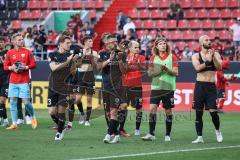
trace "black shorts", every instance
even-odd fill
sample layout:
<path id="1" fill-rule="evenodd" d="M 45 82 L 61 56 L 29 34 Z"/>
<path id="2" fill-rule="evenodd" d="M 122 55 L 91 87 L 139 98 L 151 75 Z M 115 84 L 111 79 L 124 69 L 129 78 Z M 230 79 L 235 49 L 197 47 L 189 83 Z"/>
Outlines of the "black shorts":
<path id="1" fill-rule="evenodd" d="M 219 89 L 217 92 L 217 98 L 220 99 L 225 99 L 226 98 L 226 94 L 224 89 Z"/>
<path id="2" fill-rule="evenodd" d="M 217 102 L 216 104 L 217 96 L 217 92 L 216 88 L 215 83 L 207 82 L 201 82 L 197 81 L 195 84 L 194 93 L 193 108 L 193 109 L 200 110 L 204 110 L 204 106 L 206 110 L 213 109 L 217 109 Z"/>
<path id="3" fill-rule="evenodd" d="M 76 81 L 76 85 L 80 86 L 79 87 L 77 91 L 77 93 L 79 93 L 83 95 L 86 93 L 88 94 L 86 95 L 91 95 L 95 94 L 95 79 L 93 71 L 89 71 L 85 72 L 77 72 L 76 78 L 78 78 L 74 81 Z"/>
<path id="4" fill-rule="evenodd" d="M 68 103 L 67 99 L 67 95 L 60 94 L 56 92 L 55 92 L 51 89 L 49 87 L 48 92 L 48 107 L 57 107 L 57 105 L 58 105 L 66 106 L 67 108 Z"/>
<path id="5" fill-rule="evenodd" d="M 161 101 L 162 101 L 163 105 L 162 107 L 165 109 L 167 109 L 174 108 L 175 104 L 174 106 L 174 91 L 169 91 L 157 90 L 153 90 L 151 91 L 150 100 L 150 104 L 154 104 L 158 106 L 159 106 Z"/>
<path id="6" fill-rule="evenodd" d="M 142 107 L 142 87 L 138 87 L 132 88 L 127 87 L 125 88 L 126 90 L 127 104 L 129 105 L 131 101 L 131 104 L 134 108 L 139 109 L 143 108 Z"/>
<path id="7" fill-rule="evenodd" d="M 8 84 L 0 84 L 0 97 L 6 97 L 7 99 L 8 95 Z"/>
<path id="8" fill-rule="evenodd" d="M 102 94 L 103 100 L 104 109 L 109 112 L 110 110 L 110 108 L 119 108 L 120 104 L 126 103 L 125 95 L 125 91 L 122 89 L 118 89 L 109 91 L 105 90 L 102 90 Z"/>

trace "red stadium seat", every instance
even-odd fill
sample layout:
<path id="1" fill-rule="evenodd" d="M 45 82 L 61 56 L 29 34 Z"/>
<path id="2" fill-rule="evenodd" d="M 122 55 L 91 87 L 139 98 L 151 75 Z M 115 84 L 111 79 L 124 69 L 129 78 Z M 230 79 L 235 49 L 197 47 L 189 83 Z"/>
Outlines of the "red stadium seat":
<path id="1" fill-rule="evenodd" d="M 137 29 L 141 29 L 142 27 L 142 21 L 140 20 L 133 20 L 134 23 Z"/>
<path id="2" fill-rule="evenodd" d="M 138 32 L 137 30 L 137 35 L 139 39 L 143 36 L 144 32 L 144 30 L 139 30 Z"/>
<path id="3" fill-rule="evenodd" d="M 49 7 L 52 9 L 58 9 L 59 7 L 59 1 L 50 1 L 49 3 Z"/>
<path id="4" fill-rule="evenodd" d="M 155 28 L 165 29 L 166 28 L 166 24 L 164 20 L 157 20 L 156 23 Z"/>
<path id="5" fill-rule="evenodd" d="M 46 18 L 49 14 L 50 12 L 51 14 L 51 10 L 45 10 L 43 11 L 42 12 L 41 17 L 42 19 Z"/>
<path id="6" fill-rule="evenodd" d="M 240 4 L 239 0 L 228 0 L 228 8 L 239 8 L 239 4 L 240 6 L 239 2 Z"/>
<path id="7" fill-rule="evenodd" d="M 196 17 L 196 11 L 193 9 L 188 9 L 190 10 L 186 10 L 185 14 L 185 18 L 190 19 L 192 19 Z"/>
<path id="8" fill-rule="evenodd" d="M 197 29 L 201 28 L 201 24 L 200 20 L 194 19 L 196 20 L 191 20 L 190 23 L 189 27 L 192 29 Z"/>
<path id="9" fill-rule="evenodd" d="M 208 19 L 206 21 L 205 19 L 202 23 L 202 28 L 205 29 L 212 29 L 212 21 Z"/>
<path id="10" fill-rule="evenodd" d="M 201 9 L 197 11 L 197 17 L 200 19 L 206 19 L 208 17 L 207 10 L 205 9 Z"/>
<path id="11" fill-rule="evenodd" d="M 169 8 L 170 6 L 170 1 L 168 0 L 159 0 L 159 8 Z"/>
<path id="12" fill-rule="evenodd" d="M 90 11 L 90 15 L 91 19 L 96 19 L 96 10 L 94 9 Z"/>
<path id="13" fill-rule="evenodd" d="M 128 12 L 128 16 L 134 19 L 137 18 L 138 18 L 138 13 L 137 9 L 133 9 Z"/>
<path id="14" fill-rule="evenodd" d="M 228 28 L 233 24 L 235 23 L 235 20 L 231 19 L 229 20 L 227 20 L 226 23 L 226 28 Z"/>
<path id="15" fill-rule="evenodd" d="M 215 21 L 214 24 L 214 28 L 217 29 L 224 29 L 225 28 L 224 21 L 221 19 L 219 19 Z"/>
<path id="16" fill-rule="evenodd" d="M 178 40 L 182 39 L 181 35 L 181 31 L 177 30 L 170 32 L 170 36 L 169 39 L 172 40 Z"/>
<path id="17" fill-rule="evenodd" d="M 162 18 L 166 19 L 168 14 L 168 10 L 162 10 L 161 9 L 162 15 L 161 14 Z"/>
<path id="18" fill-rule="evenodd" d="M 193 32 L 190 30 L 185 30 L 187 31 L 183 31 L 182 35 L 183 33 L 182 38 L 184 40 L 190 40 L 194 39 Z"/>
<path id="19" fill-rule="evenodd" d="M 22 21 L 18 20 L 13 20 L 11 23 L 11 28 L 14 29 L 21 29 L 22 27 Z"/>
<path id="20" fill-rule="evenodd" d="M 44 1 L 40 1 L 40 8 L 43 9 L 47 9 L 49 5 L 48 2 L 48 0 L 42 0 Z"/>
<path id="21" fill-rule="evenodd" d="M 200 47 L 199 49 L 199 44 L 197 42 L 193 41 L 189 42 L 188 41 L 188 46 L 191 50 L 195 51 L 199 51 Z"/>
<path id="22" fill-rule="evenodd" d="M 193 0 L 192 4 L 193 8 L 203 8 L 203 1 L 201 0 Z"/>
<path id="23" fill-rule="evenodd" d="M 223 30 L 219 31 L 219 35 L 218 33 L 219 38 L 223 40 L 227 40 L 230 39 L 229 36 L 229 32 L 225 30 Z"/>
<path id="24" fill-rule="evenodd" d="M 214 8 L 214 0 L 205 0 L 205 8 Z"/>
<path id="25" fill-rule="evenodd" d="M 83 7 L 82 2 L 83 1 L 81 1 L 75 0 L 77 1 L 73 1 L 73 9 L 81 9 Z"/>
<path id="26" fill-rule="evenodd" d="M 145 20 L 143 23 L 143 28 L 145 28 L 150 29 L 155 28 L 153 20 L 149 19 L 150 20 Z"/>
<path id="27" fill-rule="evenodd" d="M 136 4 L 136 8 L 146 8 L 146 1 L 144 0 L 137 0 Z"/>
<path id="28" fill-rule="evenodd" d="M 90 9 L 95 8 L 94 3 L 94 1 L 92 0 L 87 0 L 85 8 L 88 9 Z"/>
<path id="29" fill-rule="evenodd" d="M 41 17 L 41 11 L 39 10 L 33 10 L 32 13 L 31 19 L 40 19 Z"/>
<path id="30" fill-rule="evenodd" d="M 28 8 L 31 9 L 39 9 L 40 8 L 40 4 L 39 1 L 35 0 L 31 0 L 33 1 L 29 1 Z"/>
<path id="31" fill-rule="evenodd" d="M 206 33 L 202 30 L 197 30 L 199 31 L 195 31 L 194 35 L 194 39 L 197 40 L 199 40 L 200 37 Z"/>
<path id="32" fill-rule="evenodd" d="M 191 8 L 192 4 L 191 5 L 191 0 L 181 0 L 181 7 L 184 8 Z"/>
<path id="33" fill-rule="evenodd" d="M 149 11 L 148 9 L 143 9 L 145 10 L 140 10 L 139 14 L 139 18 L 144 19 L 145 19 L 149 18 L 149 14 L 150 16 Z"/>
<path id="34" fill-rule="evenodd" d="M 209 12 L 209 18 L 214 18 L 212 19 L 219 18 L 219 10 L 215 9 L 211 9 Z"/>
<path id="35" fill-rule="evenodd" d="M 180 20 L 178 26 L 179 29 L 185 29 L 189 28 L 188 24 L 188 20 Z"/>
<path id="36" fill-rule="evenodd" d="M 215 30 L 211 30 L 207 32 L 206 31 L 206 35 L 207 35 L 211 38 L 209 39 L 214 39 L 217 35 Z"/>
<path id="37" fill-rule="evenodd" d="M 61 9 L 65 9 L 68 10 L 72 8 L 72 2 L 70 1 L 63 1 L 61 2 L 60 3 L 60 7 Z"/>
<path id="38" fill-rule="evenodd" d="M 175 29 L 176 27 L 176 20 L 168 20 L 167 23 L 167 28 L 170 29 Z"/>
<path id="39" fill-rule="evenodd" d="M 232 16 L 234 18 L 240 17 L 240 9 L 237 9 L 233 11 Z"/>
<path id="40" fill-rule="evenodd" d="M 104 9 L 104 4 L 103 0 L 96 0 L 95 4 L 95 8 L 98 9 Z"/>
<path id="41" fill-rule="evenodd" d="M 148 8 L 152 9 L 153 8 L 158 8 L 158 1 L 154 0 L 148 0 Z"/>
<path id="42" fill-rule="evenodd" d="M 157 19 L 162 18 L 162 14 L 163 12 L 158 9 L 154 9 L 153 11 L 152 9 L 151 16 L 152 19 Z"/>
<path id="43" fill-rule="evenodd" d="M 225 18 L 231 18 L 231 11 L 228 9 L 225 9 L 221 10 L 221 12 L 220 17 L 224 19 Z"/>
<path id="44" fill-rule="evenodd" d="M 176 47 L 180 48 L 178 49 L 180 50 L 182 50 L 180 51 L 184 50 L 184 48 L 186 45 L 186 43 L 181 41 L 182 42 L 176 42 Z"/>
<path id="45" fill-rule="evenodd" d="M 164 30 L 163 32 L 162 30 L 162 35 L 166 37 L 165 38 L 169 39 L 170 35 L 169 31 L 168 30 Z"/>
<path id="46" fill-rule="evenodd" d="M 215 3 L 215 7 L 218 8 L 226 8 L 226 0 L 216 0 Z"/>
<path id="47" fill-rule="evenodd" d="M 31 14 L 30 10 L 22 10 L 20 13 L 20 14 L 19 18 L 22 19 L 31 19 Z"/>

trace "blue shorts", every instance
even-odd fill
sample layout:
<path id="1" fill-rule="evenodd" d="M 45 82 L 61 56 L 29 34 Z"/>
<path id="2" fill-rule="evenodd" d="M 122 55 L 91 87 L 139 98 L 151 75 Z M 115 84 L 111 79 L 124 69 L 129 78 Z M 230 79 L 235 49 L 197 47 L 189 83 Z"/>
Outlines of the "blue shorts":
<path id="1" fill-rule="evenodd" d="M 9 83 L 8 96 L 9 98 L 13 97 L 20 98 L 30 98 L 30 88 L 29 83 L 19 84 L 17 84 Z"/>

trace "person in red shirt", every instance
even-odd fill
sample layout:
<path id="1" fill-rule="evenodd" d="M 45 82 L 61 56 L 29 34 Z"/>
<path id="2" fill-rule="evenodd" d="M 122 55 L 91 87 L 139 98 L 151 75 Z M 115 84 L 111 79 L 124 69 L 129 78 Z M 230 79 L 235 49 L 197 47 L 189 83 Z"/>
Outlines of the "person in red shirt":
<path id="1" fill-rule="evenodd" d="M 34 110 L 30 101 L 30 89 L 29 84 L 30 80 L 29 73 L 29 69 L 32 69 L 36 67 L 36 63 L 33 55 L 31 51 L 25 48 L 23 48 L 23 38 L 22 34 L 18 33 L 17 33 L 12 36 L 12 40 L 14 47 L 13 49 L 12 49 L 7 52 L 6 57 L 4 61 L 4 70 L 9 71 L 10 73 L 9 85 L 8 92 L 8 97 L 10 98 L 10 102 L 12 121 L 12 125 L 6 129 L 11 130 L 17 129 L 17 98 L 21 98 L 27 109 L 32 117 L 32 127 L 34 130 L 37 126 L 37 121 L 34 114 Z"/>
<path id="2" fill-rule="evenodd" d="M 218 111 L 219 113 L 223 113 L 222 108 L 223 110 L 224 104 L 224 102 L 226 98 L 226 85 L 227 85 L 229 81 L 237 79 L 238 78 L 233 75 L 226 77 L 228 76 L 224 76 L 223 70 L 227 70 L 229 69 L 230 61 L 228 60 L 224 61 L 223 60 L 222 66 L 222 70 L 217 71 L 217 81 L 216 85 L 217 89 L 218 107 Z"/>
<path id="3" fill-rule="evenodd" d="M 129 105 L 131 101 L 131 105 L 136 108 L 136 122 L 135 135 L 139 136 L 140 134 L 140 128 L 142 117 L 142 74 L 141 70 L 145 68 L 145 57 L 139 54 L 140 50 L 139 49 L 139 43 L 135 41 L 130 41 L 128 45 L 129 50 L 129 54 L 127 56 L 128 67 L 127 71 L 123 76 L 122 82 L 126 92 L 126 96 L 127 104 Z M 129 135 L 124 129 L 124 123 L 122 126 L 120 121 L 120 125 L 119 132 L 122 136 L 128 137 Z M 127 109 L 123 110 L 121 110 L 121 111 L 124 116 L 125 113 L 124 120 L 125 122 L 125 120 L 127 116 Z"/>
<path id="4" fill-rule="evenodd" d="M 219 37 L 215 37 L 215 39 L 213 40 L 216 40 L 212 43 L 212 47 L 216 52 L 217 50 L 220 54 L 220 56 L 223 52 L 223 46 L 220 42 L 220 41 Z"/>

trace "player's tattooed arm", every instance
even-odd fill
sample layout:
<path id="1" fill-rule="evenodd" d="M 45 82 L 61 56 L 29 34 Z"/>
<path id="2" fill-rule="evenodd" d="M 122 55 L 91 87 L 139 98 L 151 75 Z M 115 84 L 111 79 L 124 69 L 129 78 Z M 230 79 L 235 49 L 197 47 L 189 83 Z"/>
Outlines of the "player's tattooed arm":
<path id="1" fill-rule="evenodd" d="M 213 55 L 213 60 L 215 67 L 217 70 L 221 70 L 222 68 L 222 62 L 220 54 L 218 52 L 212 51 L 214 52 Z"/>

